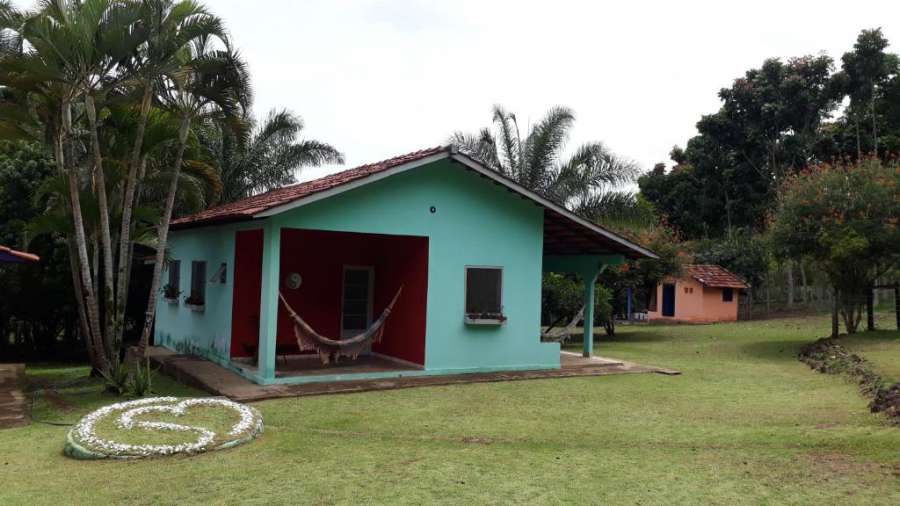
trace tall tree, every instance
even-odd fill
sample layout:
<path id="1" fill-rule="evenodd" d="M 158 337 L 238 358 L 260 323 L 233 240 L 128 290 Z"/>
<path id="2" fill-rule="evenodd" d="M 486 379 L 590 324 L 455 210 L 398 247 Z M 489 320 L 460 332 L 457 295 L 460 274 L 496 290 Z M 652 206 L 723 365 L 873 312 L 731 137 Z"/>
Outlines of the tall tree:
<path id="1" fill-rule="evenodd" d="M 343 163 L 343 155 L 331 145 L 312 139 L 300 138 L 305 125 L 300 117 L 286 110 L 278 111 L 272 110 L 261 123 L 257 123 L 246 111 L 244 121 L 252 130 L 249 136 L 237 135 L 229 125 L 211 121 L 196 130 L 200 142 L 208 152 L 211 164 L 217 167 L 222 181 L 221 202 L 231 202 L 251 195 L 296 182 L 297 172 L 304 167 L 314 167 L 329 163 Z"/>
<path id="2" fill-rule="evenodd" d="M 5 113 L 0 118 L 0 136 L 49 139 L 58 171 L 67 188 L 65 198 L 71 223 L 68 236 L 82 327 L 95 368 L 106 374 L 119 358 L 130 268 L 137 195 L 148 164 L 148 150 L 144 149 L 147 123 L 154 107 L 166 106 L 182 119 L 187 115 L 195 117 L 209 108 L 201 101 L 185 99 L 189 94 L 172 91 L 190 87 L 192 96 L 225 94 L 232 81 L 246 81 L 245 71 L 232 55 L 220 21 L 191 0 L 45 0 L 33 11 L 19 12 L 3 1 L 0 5 L 0 106 Z M 178 153 L 169 193 L 176 193 L 187 136 L 184 132 L 174 144 Z M 211 46 L 216 40 L 220 50 L 200 56 L 197 48 Z M 172 204 L 160 228 L 167 230 Z"/>
<path id="3" fill-rule="evenodd" d="M 816 148 L 820 126 L 836 106 L 839 96 L 830 79 L 833 60 L 823 55 L 789 59 L 786 63 L 776 59 L 766 60 L 760 68 L 749 70 L 729 87 L 718 92 L 723 104 L 716 114 L 703 116 L 696 126 L 700 134 L 689 140 L 686 149 L 676 148 L 671 155 L 678 165 L 669 173 L 659 170 L 646 175 L 638 181 L 642 192 L 687 239 L 724 236 L 731 228 L 749 227 L 758 230 L 764 228 L 766 216 L 774 201 L 775 190 L 782 179 L 817 162 Z"/>
<path id="4" fill-rule="evenodd" d="M 117 339 L 122 339 L 132 251 L 131 233 L 134 225 L 132 219 L 143 159 L 145 134 L 150 113 L 154 100 L 154 84 L 164 75 L 180 68 L 180 54 L 189 50 L 190 45 L 200 40 L 215 37 L 224 41 L 226 36 L 221 20 L 208 12 L 200 5 L 190 0 L 144 0 L 136 4 L 133 31 L 141 41 L 129 56 L 121 61 L 120 76 L 124 83 L 123 92 L 139 98 L 133 107 L 137 112 L 133 143 L 127 161 L 127 174 L 122 191 L 122 215 L 119 236 L 118 271 L 116 290 L 116 306 L 113 332 Z"/>
<path id="5" fill-rule="evenodd" d="M 146 315 L 139 345 L 140 351 L 145 352 L 148 345 L 154 321 L 167 240 L 185 152 L 192 126 L 204 120 L 215 120 L 227 122 L 239 122 L 240 111 L 248 108 L 251 100 L 248 74 L 244 63 L 237 54 L 230 49 L 216 49 L 208 39 L 202 38 L 192 43 L 190 51 L 180 54 L 181 66 L 163 76 L 159 84 L 159 93 L 162 106 L 179 120 L 179 126 L 176 153 L 171 172 L 171 181 L 158 227 L 158 235 L 155 260 Z"/>
<path id="6" fill-rule="evenodd" d="M 861 317 L 861 309 L 866 299 L 866 294 L 879 276 L 900 266 L 900 229 L 897 222 L 900 215 L 900 167 L 886 165 L 876 158 L 870 158 L 851 165 L 822 165 L 786 180 L 781 192 L 782 203 L 773 223 L 773 240 L 778 250 L 796 259 L 811 258 L 828 276 L 834 289 L 848 333 L 855 333 Z"/>
<path id="7" fill-rule="evenodd" d="M 843 54 L 841 71 L 834 76 L 835 82 L 850 99 L 850 104 L 846 113 L 848 118 L 852 121 L 856 137 L 857 158 L 862 158 L 864 146 L 861 131 L 861 124 L 866 123 L 870 131 L 871 144 L 866 145 L 875 153 L 879 153 L 879 116 L 880 104 L 884 102 L 885 89 L 900 70 L 900 58 L 895 54 L 887 53 L 886 49 L 889 45 L 880 28 L 869 30 L 863 30 L 859 35 L 852 51 Z"/>

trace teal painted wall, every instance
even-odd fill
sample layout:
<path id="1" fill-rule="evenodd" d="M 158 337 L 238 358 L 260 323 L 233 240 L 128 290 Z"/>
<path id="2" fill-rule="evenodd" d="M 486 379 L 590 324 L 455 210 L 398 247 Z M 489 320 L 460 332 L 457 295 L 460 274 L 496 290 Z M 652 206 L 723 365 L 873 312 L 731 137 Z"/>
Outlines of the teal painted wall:
<path id="1" fill-rule="evenodd" d="M 439 161 L 273 217 L 278 227 L 370 233 L 427 236 L 429 240 L 429 266 L 426 334 L 426 369 L 463 371 L 496 368 L 559 367 L 559 346 L 555 343 L 541 343 L 539 338 L 543 232 L 543 209 L 448 161 Z M 464 278 L 466 265 L 503 267 L 503 306 L 508 319 L 505 325 L 497 327 L 472 327 L 464 324 Z"/>
<path id="2" fill-rule="evenodd" d="M 155 343 L 176 351 L 195 354 L 218 360 L 227 360 L 229 356 L 234 272 L 234 248 L 235 232 L 242 229 L 259 228 L 260 224 L 243 223 L 236 225 L 200 228 L 182 231 L 171 231 L 169 239 L 169 260 L 180 260 L 180 288 L 182 292 L 177 304 L 172 304 L 160 297 L 158 301 L 155 334 Z M 191 279 L 191 261 L 207 261 L 206 290 L 206 304 L 203 312 L 194 311 L 185 306 L 184 299 L 190 295 Z M 223 262 L 226 263 L 226 283 L 208 282 Z M 161 286 L 168 282 L 168 271 L 164 269 Z"/>
<path id="3" fill-rule="evenodd" d="M 273 231 L 284 227 L 367 233 L 428 236 L 429 240 L 429 260 L 425 368 L 430 371 L 462 372 L 483 370 L 559 368 L 559 344 L 539 342 L 543 230 L 543 209 L 445 159 L 281 214 L 260 222 L 212 227 L 173 232 L 171 239 L 172 258 L 182 260 L 182 286 L 189 288 L 190 260 L 207 259 L 210 276 L 222 261 L 228 263 L 227 285 L 207 285 L 207 303 L 205 313 L 193 313 L 182 305 L 171 307 L 163 301 L 158 305 L 157 342 L 174 349 L 173 342 L 189 341 L 206 350 L 229 350 L 230 343 L 234 234 L 237 229 L 269 227 Z M 472 327 L 464 324 L 464 279 L 466 266 L 498 266 L 503 268 L 502 300 L 508 321 L 499 327 Z"/>

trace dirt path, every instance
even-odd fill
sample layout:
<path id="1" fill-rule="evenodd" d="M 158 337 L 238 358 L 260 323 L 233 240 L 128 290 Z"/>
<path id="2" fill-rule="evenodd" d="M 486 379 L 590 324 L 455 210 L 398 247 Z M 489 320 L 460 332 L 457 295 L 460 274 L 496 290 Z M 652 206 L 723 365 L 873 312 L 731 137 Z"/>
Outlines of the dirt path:
<path id="1" fill-rule="evenodd" d="M 25 395 L 22 389 L 24 378 L 25 368 L 24 364 L 0 364 L 0 429 L 24 426 L 30 424 L 30 418 Z"/>

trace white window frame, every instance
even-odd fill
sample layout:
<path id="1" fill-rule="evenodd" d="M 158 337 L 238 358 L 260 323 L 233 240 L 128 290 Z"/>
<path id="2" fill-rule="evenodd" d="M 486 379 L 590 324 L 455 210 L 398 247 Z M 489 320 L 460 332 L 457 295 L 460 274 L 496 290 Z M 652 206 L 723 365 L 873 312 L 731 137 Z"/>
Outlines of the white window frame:
<path id="1" fill-rule="evenodd" d="M 472 325 L 496 325 L 505 323 L 504 298 L 504 280 L 505 274 L 503 266 L 491 265 L 465 265 L 464 270 L 463 299 L 464 305 L 463 309 L 465 323 Z M 468 303 L 468 275 L 470 269 L 485 269 L 500 270 L 499 302 L 501 319 L 490 319 L 470 318 L 467 311 Z"/>

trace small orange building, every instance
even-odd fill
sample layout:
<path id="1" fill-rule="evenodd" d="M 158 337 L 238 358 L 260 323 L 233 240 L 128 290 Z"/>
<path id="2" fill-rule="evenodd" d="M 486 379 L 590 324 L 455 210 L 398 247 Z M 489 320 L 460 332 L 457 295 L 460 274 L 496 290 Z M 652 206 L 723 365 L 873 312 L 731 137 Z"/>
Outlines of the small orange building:
<path id="1" fill-rule="evenodd" d="M 740 290 L 749 288 L 749 284 L 741 278 L 721 266 L 705 264 L 692 264 L 684 266 L 684 276 L 677 278 L 668 278 L 658 285 L 651 296 L 648 306 L 648 319 L 652 321 L 663 321 L 667 320 L 697 323 L 708 323 L 726 321 L 736 321 L 738 317 Z"/>

